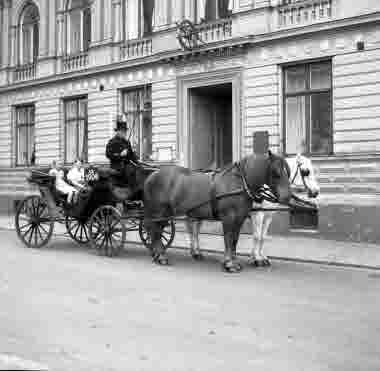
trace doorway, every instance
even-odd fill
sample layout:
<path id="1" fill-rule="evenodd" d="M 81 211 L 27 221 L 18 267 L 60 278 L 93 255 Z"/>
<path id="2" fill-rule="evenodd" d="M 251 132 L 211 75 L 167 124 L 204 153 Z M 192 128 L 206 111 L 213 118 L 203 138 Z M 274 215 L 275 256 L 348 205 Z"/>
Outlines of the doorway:
<path id="1" fill-rule="evenodd" d="M 232 113 L 232 83 L 223 83 L 223 84 L 195 87 L 189 89 L 189 141 L 190 167 L 193 169 L 214 169 L 221 168 L 233 161 L 233 133 L 232 124 L 233 120 Z"/>

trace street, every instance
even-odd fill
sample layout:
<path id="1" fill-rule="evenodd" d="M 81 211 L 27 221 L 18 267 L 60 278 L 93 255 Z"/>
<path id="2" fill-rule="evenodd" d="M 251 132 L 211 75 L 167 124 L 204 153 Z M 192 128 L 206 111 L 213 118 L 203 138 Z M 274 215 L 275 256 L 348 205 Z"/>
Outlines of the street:
<path id="1" fill-rule="evenodd" d="M 132 244 L 120 257 L 111 259 L 97 256 L 95 252 L 64 237 L 55 236 L 48 247 L 37 250 L 25 249 L 18 240 L 14 231 L 0 231 L 1 244 L 0 275 L 0 369 L 99 370 L 213 370 L 340 371 L 376 371 L 380 369 L 379 343 L 380 339 L 380 271 L 275 261 L 270 268 L 253 268 L 246 265 L 247 258 L 242 258 L 245 269 L 239 274 L 230 275 L 221 271 L 221 255 L 207 254 L 204 261 L 194 262 L 186 251 L 172 249 L 169 253 L 172 265 L 168 267 L 153 265 L 146 248 Z"/>

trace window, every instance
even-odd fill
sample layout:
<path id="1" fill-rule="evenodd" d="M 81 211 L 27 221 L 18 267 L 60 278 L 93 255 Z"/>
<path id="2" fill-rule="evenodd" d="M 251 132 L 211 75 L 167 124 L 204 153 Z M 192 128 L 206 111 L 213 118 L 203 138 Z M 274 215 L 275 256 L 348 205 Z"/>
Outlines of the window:
<path id="1" fill-rule="evenodd" d="M 125 32 L 125 39 L 130 40 L 148 36 L 152 33 L 153 25 L 153 14 L 154 10 L 155 2 L 154 0 L 125 0 L 124 4 L 125 20 L 124 24 Z"/>
<path id="2" fill-rule="evenodd" d="M 68 3 L 66 18 L 67 44 L 67 54 L 77 54 L 88 50 L 91 40 L 91 17 L 90 0 L 69 0 Z"/>
<path id="3" fill-rule="evenodd" d="M 228 17 L 231 13 L 233 5 L 233 0 L 194 0 L 193 5 L 194 3 L 194 10 L 195 18 L 198 22 L 207 21 L 211 21 L 219 19 Z"/>
<path id="4" fill-rule="evenodd" d="M 131 143 L 134 149 L 142 160 L 150 160 L 152 153 L 152 117 L 151 94 L 151 85 L 132 90 L 124 91 L 122 95 L 122 109 L 127 118 Z"/>
<path id="5" fill-rule="evenodd" d="M 288 67 L 284 71 L 284 109 L 285 113 L 284 118 L 284 137 L 285 141 L 284 145 L 286 154 L 294 154 L 298 153 L 322 155 L 332 154 L 333 150 L 333 140 L 332 123 L 331 62 L 318 62 L 302 65 Z"/>
<path id="6" fill-rule="evenodd" d="M 28 64 L 35 63 L 38 55 L 39 45 L 39 15 L 37 7 L 32 4 L 25 7 L 20 19 L 19 36 L 19 64 L 23 65 Z"/>
<path id="7" fill-rule="evenodd" d="M 35 144 L 34 140 L 35 122 L 35 109 L 34 105 L 27 105 L 23 106 L 18 106 L 15 108 L 16 130 L 16 165 L 21 166 L 25 166 L 34 165 L 35 155 Z"/>
<path id="8" fill-rule="evenodd" d="M 80 157 L 83 161 L 87 161 L 88 144 L 87 115 L 87 98 L 84 97 L 72 99 L 64 101 L 65 139 L 65 163 L 70 163 L 74 162 L 76 158 Z"/>

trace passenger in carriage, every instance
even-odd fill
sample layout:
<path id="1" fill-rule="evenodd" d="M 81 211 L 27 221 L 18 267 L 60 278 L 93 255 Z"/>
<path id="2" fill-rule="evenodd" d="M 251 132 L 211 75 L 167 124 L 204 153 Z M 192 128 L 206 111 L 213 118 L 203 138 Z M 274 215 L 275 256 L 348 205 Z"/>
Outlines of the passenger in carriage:
<path id="1" fill-rule="evenodd" d="M 125 118 L 119 117 L 116 123 L 115 133 L 114 137 L 109 140 L 106 147 L 106 156 L 110 161 L 110 167 L 115 170 L 119 172 L 118 180 L 123 183 L 128 183 L 128 178 L 125 169 L 125 165 L 132 161 L 137 163 L 139 159 L 135 152 L 133 150 L 130 142 L 127 138 L 127 123 Z"/>
<path id="2" fill-rule="evenodd" d="M 74 197 L 77 192 L 76 188 L 68 184 L 65 180 L 65 176 L 63 168 L 56 162 L 58 161 L 53 161 L 48 175 L 55 176 L 56 180 L 55 181 L 55 186 L 58 191 L 66 195 L 67 195 L 67 203 L 70 204 L 73 202 Z"/>
<path id="3" fill-rule="evenodd" d="M 81 159 L 77 158 L 74 162 L 72 166 L 67 175 L 67 178 L 71 185 L 75 187 L 78 191 L 82 191 L 86 189 L 85 183 L 84 170 Z"/>

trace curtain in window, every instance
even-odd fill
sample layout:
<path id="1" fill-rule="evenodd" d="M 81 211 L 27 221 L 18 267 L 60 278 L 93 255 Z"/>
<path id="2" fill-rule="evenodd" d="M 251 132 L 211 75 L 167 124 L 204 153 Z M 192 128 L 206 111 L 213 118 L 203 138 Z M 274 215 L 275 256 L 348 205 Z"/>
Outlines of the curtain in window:
<path id="1" fill-rule="evenodd" d="M 24 107 L 16 107 L 16 120 L 17 142 L 17 165 L 30 165 L 33 154 L 34 148 L 34 106 L 26 106 Z"/>
<path id="2" fill-rule="evenodd" d="M 233 9 L 234 3 L 233 5 L 233 0 L 218 0 L 218 17 L 221 18 L 226 18 Z"/>
<path id="3" fill-rule="evenodd" d="M 125 15 L 126 23 L 126 40 L 130 40 L 138 38 L 140 35 L 139 33 L 141 25 L 141 0 L 126 0 L 126 17 Z"/>
<path id="4" fill-rule="evenodd" d="M 197 0 L 197 20 L 195 21 L 199 22 L 203 20 L 206 20 L 206 6 L 209 1 L 205 0 Z"/>
<path id="5" fill-rule="evenodd" d="M 81 50 L 81 26 L 82 22 L 81 17 L 82 17 L 80 9 L 78 9 L 70 12 L 70 16 L 69 45 L 69 53 L 72 54 L 79 53 Z"/>
<path id="6" fill-rule="evenodd" d="M 91 40 L 91 12 L 90 8 L 86 8 L 83 12 L 83 51 L 88 51 Z"/>
<path id="7" fill-rule="evenodd" d="M 32 35 L 32 28 L 28 25 L 23 25 L 22 28 L 22 55 L 21 64 L 25 64 L 29 63 L 31 59 L 31 55 L 32 41 L 33 40 Z"/>
<path id="8" fill-rule="evenodd" d="M 152 127 L 151 104 L 151 89 L 148 85 L 148 87 L 138 89 L 124 92 L 123 97 L 123 106 L 124 114 L 126 115 L 128 124 L 131 143 L 135 151 L 140 155 L 142 159 L 148 159 L 152 153 Z"/>
<path id="9" fill-rule="evenodd" d="M 311 136 L 310 140 L 311 146 L 311 152 L 315 154 L 327 154 L 332 153 L 332 136 L 331 113 L 331 96 L 330 92 L 322 93 L 312 94 L 310 99 L 311 99 L 310 119 L 311 123 Z"/>
<path id="10" fill-rule="evenodd" d="M 87 118 L 87 100 L 83 99 L 79 101 L 79 111 L 78 134 L 78 150 L 77 157 L 81 157 L 82 161 L 87 161 Z"/>
<path id="11" fill-rule="evenodd" d="M 185 19 L 193 20 L 194 22 L 195 14 L 195 10 L 196 0 L 182 0 L 184 1 L 185 9 L 185 15 L 184 13 Z"/>
<path id="12" fill-rule="evenodd" d="M 286 98 L 286 152 L 289 154 L 304 153 L 306 149 L 305 146 L 306 126 L 305 117 L 306 119 L 305 110 L 305 96 L 300 96 L 296 97 Z"/>
<path id="13" fill-rule="evenodd" d="M 144 17 L 143 23 L 144 27 L 143 36 L 151 34 L 154 26 L 163 25 L 168 23 L 168 0 L 143 0 L 143 19 Z"/>
<path id="14" fill-rule="evenodd" d="M 35 62 L 39 54 L 39 27 L 38 23 L 35 23 L 33 26 L 33 49 L 32 51 L 33 55 L 32 62 Z"/>

